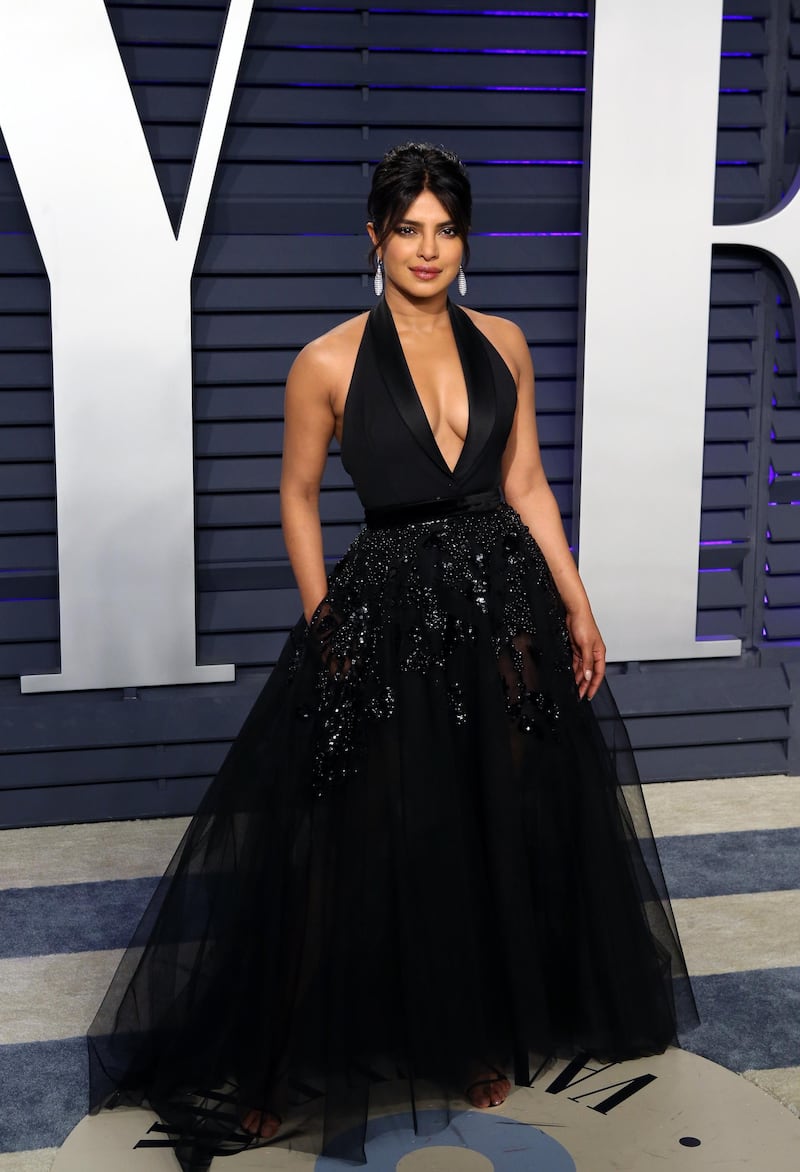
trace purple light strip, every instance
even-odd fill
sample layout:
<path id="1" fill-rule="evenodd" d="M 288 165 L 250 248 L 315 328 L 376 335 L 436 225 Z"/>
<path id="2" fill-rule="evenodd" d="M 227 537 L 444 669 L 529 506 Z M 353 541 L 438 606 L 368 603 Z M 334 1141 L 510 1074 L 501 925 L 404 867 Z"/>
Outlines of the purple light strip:
<path id="1" fill-rule="evenodd" d="M 411 13 L 418 15 L 516 16 L 527 17 L 568 18 L 588 19 L 588 13 L 583 11 L 524 10 L 488 9 L 482 10 L 466 9 L 465 10 L 425 8 L 421 13 L 418 7 L 412 8 L 382 8 L 369 10 L 378 15 L 385 13 Z"/>
<path id="2" fill-rule="evenodd" d="M 282 47 L 297 50 L 320 51 L 348 51 L 359 52 L 366 47 L 370 53 L 396 53 L 466 55 L 512 55 L 535 56 L 563 56 L 584 57 L 588 54 L 583 50 L 534 49 L 522 48 L 495 48 L 483 49 L 440 47 L 410 48 L 406 46 L 380 46 L 332 45 L 319 43 L 299 43 Z"/>
<path id="3" fill-rule="evenodd" d="M 560 93 L 586 93 L 586 88 L 581 86 L 547 86 L 493 85 L 472 86 L 464 85 L 422 85 L 370 83 L 366 88 L 374 90 L 422 92 L 433 91 L 481 93 L 486 92 Z M 336 89 L 360 89 L 364 87 L 351 83 L 337 83 L 327 81 L 323 82 L 286 82 L 284 88 Z M 721 88 L 718 92 L 728 94 L 750 94 L 754 92 L 748 88 Z M 8 162 L 7 155 L 0 157 Z"/>
<path id="4" fill-rule="evenodd" d="M 585 94 L 585 87 L 573 86 L 534 86 L 512 85 L 503 86 L 493 85 L 476 86 L 460 85 L 439 85 L 377 84 L 371 83 L 365 87 L 351 83 L 326 82 L 300 82 L 286 83 L 285 88 L 335 89 L 348 90 L 365 88 L 375 91 L 401 91 L 420 92 L 437 91 L 474 93 L 491 92 L 561 93 L 576 93 Z"/>
<path id="5" fill-rule="evenodd" d="M 296 50 L 321 51 L 345 50 L 360 51 L 364 48 L 373 53 L 394 52 L 422 54 L 499 55 L 544 56 L 561 56 L 584 57 L 588 54 L 586 50 L 572 50 L 517 48 L 489 48 L 483 49 L 443 47 L 410 48 L 406 46 L 377 45 L 363 46 L 332 45 L 320 43 L 294 43 L 284 47 Z M 749 52 L 722 52 L 721 58 L 754 58 L 759 55 Z"/>
<path id="6" fill-rule="evenodd" d="M 504 86 L 496 85 L 474 86 L 450 85 L 403 86 L 393 85 L 369 85 L 368 89 L 404 90 L 425 91 L 429 90 L 459 92 L 505 92 L 578 93 L 585 94 L 585 87 L 548 86 L 530 86 L 512 85 Z"/>
<path id="7" fill-rule="evenodd" d="M 569 50 L 513 48 L 468 49 L 443 47 L 417 48 L 412 50 L 403 46 L 370 46 L 369 51 L 374 53 L 397 52 L 422 54 L 457 55 L 512 55 L 544 57 L 559 56 L 586 57 L 586 50 Z M 320 45 L 305 45 L 297 47 L 312 49 L 321 49 L 327 47 Z"/>
<path id="8" fill-rule="evenodd" d="M 490 232 L 470 233 L 474 238 L 475 236 L 491 238 L 516 237 L 526 238 L 531 237 L 579 237 L 583 234 L 578 231 L 550 232 L 543 232 L 530 231 L 526 232 Z"/>
<path id="9" fill-rule="evenodd" d="M 465 159 L 464 161 L 470 165 L 502 166 L 507 165 L 523 165 L 572 166 L 583 167 L 583 160 L 539 159 L 495 159 L 485 160 Z"/>

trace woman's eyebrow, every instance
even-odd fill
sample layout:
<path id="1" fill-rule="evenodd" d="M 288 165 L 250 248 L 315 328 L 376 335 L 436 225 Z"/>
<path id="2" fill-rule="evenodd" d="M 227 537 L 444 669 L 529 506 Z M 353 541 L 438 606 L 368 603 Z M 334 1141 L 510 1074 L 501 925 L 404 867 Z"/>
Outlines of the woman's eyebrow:
<path id="1" fill-rule="evenodd" d="M 402 218 L 398 223 L 408 224 L 414 226 L 423 226 L 423 222 L 406 218 Z M 435 225 L 437 227 L 452 226 L 454 222 L 450 219 L 445 221 L 439 222 Z"/>

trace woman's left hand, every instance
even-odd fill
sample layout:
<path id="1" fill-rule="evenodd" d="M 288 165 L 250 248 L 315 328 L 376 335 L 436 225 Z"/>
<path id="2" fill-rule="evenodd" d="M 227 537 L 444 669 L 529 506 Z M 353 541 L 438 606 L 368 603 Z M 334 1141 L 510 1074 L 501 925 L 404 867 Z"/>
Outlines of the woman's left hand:
<path id="1" fill-rule="evenodd" d="M 573 668 L 580 697 L 591 700 L 598 690 L 605 675 L 606 663 L 606 648 L 590 609 L 573 613 L 567 612 L 567 626 L 573 650 Z"/>

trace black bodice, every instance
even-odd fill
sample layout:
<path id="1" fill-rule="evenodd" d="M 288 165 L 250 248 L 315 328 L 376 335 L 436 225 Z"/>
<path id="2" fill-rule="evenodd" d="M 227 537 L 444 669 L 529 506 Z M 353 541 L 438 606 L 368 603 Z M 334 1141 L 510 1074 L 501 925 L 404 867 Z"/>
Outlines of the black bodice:
<path id="1" fill-rule="evenodd" d="M 469 423 L 465 444 L 454 469 L 450 470 L 436 442 L 410 374 L 391 312 L 382 297 L 369 315 L 352 376 L 344 412 L 341 449 L 343 465 L 352 478 L 364 508 L 378 508 L 486 491 L 499 486 L 500 463 L 516 409 L 516 385 L 505 361 L 464 311 L 448 301 L 449 315 L 466 382 L 469 407 Z"/>

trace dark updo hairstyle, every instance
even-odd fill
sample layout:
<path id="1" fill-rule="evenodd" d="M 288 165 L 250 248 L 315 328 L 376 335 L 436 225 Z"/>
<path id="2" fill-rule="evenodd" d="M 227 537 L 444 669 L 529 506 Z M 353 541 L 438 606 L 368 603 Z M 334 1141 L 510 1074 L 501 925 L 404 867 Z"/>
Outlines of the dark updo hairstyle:
<path id="1" fill-rule="evenodd" d="M 434 144 L 408 142 L 390 149 L 376 167 L 367 204 L 369 218 L 379 239 L 369 252 L 370 263 L 375 265 L 377 252 L 402 220 L 411 204 L 422 191 L 429 190 L 444 207 L 464 248 L 464 264 L 469 260 L 468 234 L 471 222 L 472 201 L 470 183 L 466 170 L 455 154 Z"/>

